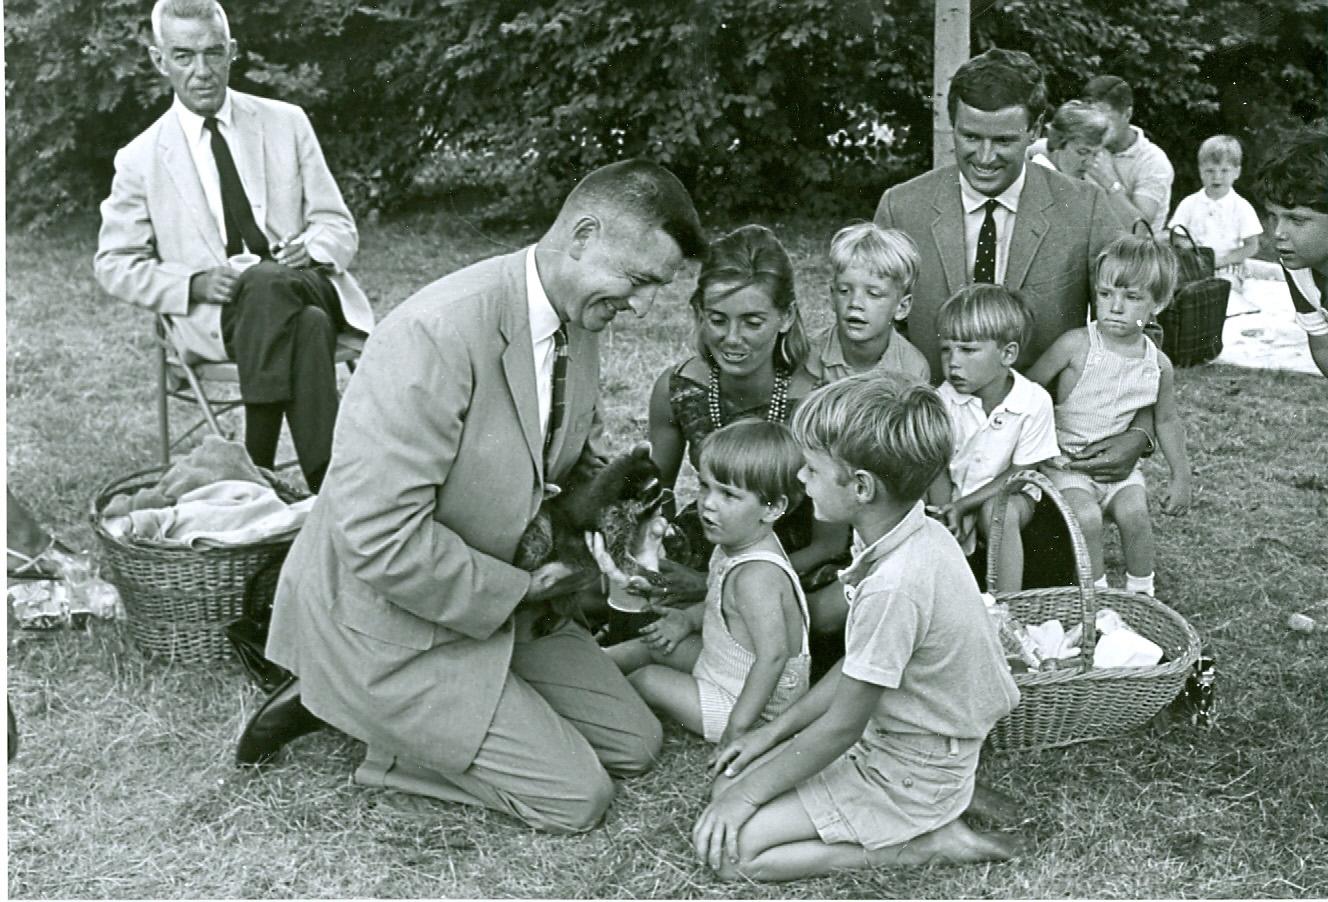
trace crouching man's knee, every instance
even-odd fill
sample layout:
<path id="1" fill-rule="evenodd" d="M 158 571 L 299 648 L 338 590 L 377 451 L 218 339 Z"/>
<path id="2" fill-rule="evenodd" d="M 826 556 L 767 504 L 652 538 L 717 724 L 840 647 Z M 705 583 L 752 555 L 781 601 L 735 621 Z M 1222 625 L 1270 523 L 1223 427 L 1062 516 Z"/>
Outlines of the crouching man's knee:
<path id="1" fill-rule="evenodd" d="M 615 790 L 613 780 L 602 768 L 596 772 L 586 774 L 583 779 L 561 786 L 562 794 L 556 798 L 544 798 L 529 800 L 528 809 L 522 819 L 534 828 L 552 833 L 566 834 L 586 832 L 598 826 L 602 820 L 613 798 Z"/>

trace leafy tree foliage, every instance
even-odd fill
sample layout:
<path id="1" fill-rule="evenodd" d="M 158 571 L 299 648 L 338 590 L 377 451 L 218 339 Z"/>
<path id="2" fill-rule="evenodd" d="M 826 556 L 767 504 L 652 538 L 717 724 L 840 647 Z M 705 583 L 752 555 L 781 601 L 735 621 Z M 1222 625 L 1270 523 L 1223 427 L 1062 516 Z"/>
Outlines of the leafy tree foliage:
<path id="1" fill-rule="evenodd" d="M 308 109 L 343 188 L 360 211 L 397 206 L 431 192 L 469 186 L 491 189 L 499 207 L 532 213 L 549 208 L 584 171 L 609 160 L 643 153 L 671 165 L 708 209 L 787 212 L 817 204 L 868 213 L 882 186 L 925 167 L 929 159 L 932 4 L 923 0 L 383 0 L 290 0 L 279 5 L 231 0 L 227 9 L 243 54 L 232 71 L 234 87 L 297 102 Z M 995 0 L 974 4 L 974 50 L 995 44 L 1027 50 L 1047 68 L 1053 101 L 1071 97 L 1091 75 L 1113 71 L 1136 86 L 1136 119 L 1169 152 L 1184 177 L 1192 177 L 1194 148 L 1206 134 L 1229 130 L 1256 152 L 1274 124 L 1324 114 L 1328 0 Z M 14 0 L 5 7 L 8 204 L 10 218 L 42 220 L 95 204 L 109 187 L 113 153 L 168 106 L 167 90 L 148 62 L 147 0 Z"/>

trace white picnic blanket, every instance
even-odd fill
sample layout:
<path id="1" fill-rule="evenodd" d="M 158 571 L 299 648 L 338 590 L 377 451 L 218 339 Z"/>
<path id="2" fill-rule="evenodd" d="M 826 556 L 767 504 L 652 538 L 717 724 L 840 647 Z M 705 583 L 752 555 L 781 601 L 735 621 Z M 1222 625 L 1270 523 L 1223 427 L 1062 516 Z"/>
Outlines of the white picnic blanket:
<path id="1" fill-rule="evenodd" d="M 1223 331 L 1223 351 L 1214 362 L 1250 368 L 1286 370 L 1318 375 L 1318 370 L 1309 352 L 1306 334 L 1296 322 L 1289 290 L 1282 278 L 1280 266 L 1251 260 L 1247 265 L 1249 273 L 1243 284 L 1243 298 L 1233 293 Z"/>
<path id="2" fill-rule="evenodd" d="M 280 499 L 270 486 L 239 480 L 221 480 L 200 487 L 186 493 L 172 506 L 133 511 L 124 516 L 104 518 L 104 526 L 111 535 L 118 537 L 130 534 L 137 539 L 167 546 L 184 546 L 197 548 L 241 545 L 292 534 L 298 531 L 315 499 L 314 495 L 290 505 Z"/>

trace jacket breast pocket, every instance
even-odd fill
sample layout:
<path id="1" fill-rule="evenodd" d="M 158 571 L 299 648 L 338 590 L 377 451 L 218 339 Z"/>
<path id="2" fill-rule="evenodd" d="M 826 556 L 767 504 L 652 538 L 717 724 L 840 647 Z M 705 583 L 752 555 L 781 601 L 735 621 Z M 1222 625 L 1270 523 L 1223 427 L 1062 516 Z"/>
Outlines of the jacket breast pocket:
<path id="1" fill-rule="evenodd" d="M 343 582 L 331 606 L 331 614 L 338 623 L 354 631 L 386 643 L 423 651 L 435 645 L 435 625 L 393 604 L 384 597 L 349 575 L 343 573 Z"/>

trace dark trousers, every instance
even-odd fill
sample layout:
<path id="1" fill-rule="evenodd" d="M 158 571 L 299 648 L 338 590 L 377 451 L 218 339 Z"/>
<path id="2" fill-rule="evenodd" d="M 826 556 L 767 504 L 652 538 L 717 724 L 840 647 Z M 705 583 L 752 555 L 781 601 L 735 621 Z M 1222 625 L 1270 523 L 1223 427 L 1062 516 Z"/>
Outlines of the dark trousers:
<path id="1" fill-rule="evenodd" d="M 338 403 L 334 358 L 337 334 L 344 326 L 338 295 L 328 279 L 316 269 L 298 270 L 265 261 L 243 272 L 233 300 L 222 308 L 222 336 L 225 349 L 238 368 L 241 396 L 246 409 L 245 447 L 256 465 L 273 467 L 283 415 L 289 426 L 300 467 L 311 489 L 317 492 L 330 459 L 333 429 Z"/>

